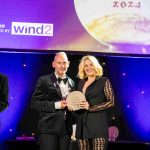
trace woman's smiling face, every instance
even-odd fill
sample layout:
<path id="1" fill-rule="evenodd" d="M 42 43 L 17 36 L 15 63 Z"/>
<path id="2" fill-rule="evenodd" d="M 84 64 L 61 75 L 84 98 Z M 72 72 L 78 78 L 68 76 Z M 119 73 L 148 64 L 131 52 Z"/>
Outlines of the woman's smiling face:
<path id="1" fill-rule="evenodd" d="M 84 63 L 84 71 L 87 76 L 95 76 L 95 68 L 92 62 L 88 59 L 86 59 Z"/>

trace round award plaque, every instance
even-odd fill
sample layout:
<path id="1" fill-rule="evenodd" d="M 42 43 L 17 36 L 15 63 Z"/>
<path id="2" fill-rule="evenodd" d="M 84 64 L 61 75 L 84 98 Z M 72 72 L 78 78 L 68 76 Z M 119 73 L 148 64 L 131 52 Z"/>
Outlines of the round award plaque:
<path id="1" fill-rule="evenodd" d="M 86 101 L 85 95 L 81 92 L 79 91 L 74 91 L 70 93 L 69 94 L 66 99 L 67 103 L 68 109 L 73 111 L 81 109 L 80 108 L 80 104 L 82 101 Z"/>

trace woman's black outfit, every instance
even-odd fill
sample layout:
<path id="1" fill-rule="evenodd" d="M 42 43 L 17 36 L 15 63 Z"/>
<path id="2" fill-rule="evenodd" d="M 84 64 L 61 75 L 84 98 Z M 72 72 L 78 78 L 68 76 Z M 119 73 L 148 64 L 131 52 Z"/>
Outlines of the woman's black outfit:
<path id="1" fill-rule="evenodd" d="M 91 143 L 92 145 L 93 150 L 104 150 L 107 142 L 108 132 L 108 115 L 107 117 L 108 112 L 108 108 L 114 105 L 114 96 L 112 87 L 110 81 L 105 77 L 97 77 L 94 82 L 91 83 L 87 88 L 85 92 L 86 99 L 88 102 L 90 106 L 91 107 L 87 110 L 80 110 L 79 113 L 79 118 L 77 124 L 76 134 L 76 138 L 78 139 L 80 147 L 80 149 L 85 150 L 91 149 L 89 144 Z M 87 79 L 80 80 L 80 81 L 77 89 L 81 92 Z"/>

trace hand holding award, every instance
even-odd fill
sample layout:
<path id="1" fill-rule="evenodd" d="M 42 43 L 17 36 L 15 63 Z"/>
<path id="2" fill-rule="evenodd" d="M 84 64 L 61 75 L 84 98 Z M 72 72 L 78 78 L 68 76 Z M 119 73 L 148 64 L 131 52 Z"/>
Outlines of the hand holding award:
<path id="1" fill-rule="evenodd" d="M 69 94 L 66 99 L 67 103 L 67 106 L 70 111 L 73 111 L 81 109 L 80 108 L 80 104 L 84 101 L 86 101 L 85 95 L 81 92 L 79 91 L 74 91 L 70 93 Z"/>

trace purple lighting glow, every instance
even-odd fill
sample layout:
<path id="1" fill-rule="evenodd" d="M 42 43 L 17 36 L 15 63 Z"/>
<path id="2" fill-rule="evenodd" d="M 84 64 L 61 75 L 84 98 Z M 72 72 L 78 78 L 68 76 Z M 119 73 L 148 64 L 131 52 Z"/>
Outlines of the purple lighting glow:
<path id="1" fill-rule="evenodd" d="M 117 93 L 118 98 L 117 100 L 121 106 L 121 109 L 123 117 L 126 121 L 126 122 L 125 126 L 129 129 L 130 133 L 130 138 L 134 140 L 148 142 L 150 142 L 150 116 L 149 118 L 150 112 L 150 108 L 149 110 L 150 104 L 150 70 L 148 69 L 150 65 L 150 58 L 138 57 L 110 57 L 108 62 L 110 69 L 111 67 L 110 71 L 113 82 L 114 80 L 113 84 Z M 122 76 L 126 76 L 126 78 L 122 78 L 120 75 L 121 71 L 122 72 Z M 125 72 L 122 70 L 126 70 L 126 72 Z M 128 77 L 127 75 L 128 72 Z"/>
<path id="2" fill-rule="evenodd" d="M 96 0 L 90 1 L 92 0 L 81 1 L 83 0 L 75 0 L 67 1 L 63 0 L 58 2 L 57 0 L 39 0 L 35 1 L 27 0 L 20 0 L 20 3 L 16 4 L 16 0 L 1 0 L 0 11 L 0 48 L 10 48 L 16 49 L 20 51 L 48 51 L 52 50 L 81 51 L 88 51 L 109 53 L 136 54 L 150 54 L 150 49 L 149 26 L 150 28 L 149 14 L 146 14 L 149 12 L 150 2 L 147 0 L 142 0 L 141 7 L 136 8 L 134 7 L 126 7 L 125 9 L 120 7 L 112 7 L 112 2 L 108 0 L 102 1 Z M 28 11 L 26 10 L 28 7 Z"/>
<path id="3" fill-rule="evenodd" d="M 23 67 L 26 67 L 26 64 L 23 64 Z"/>

